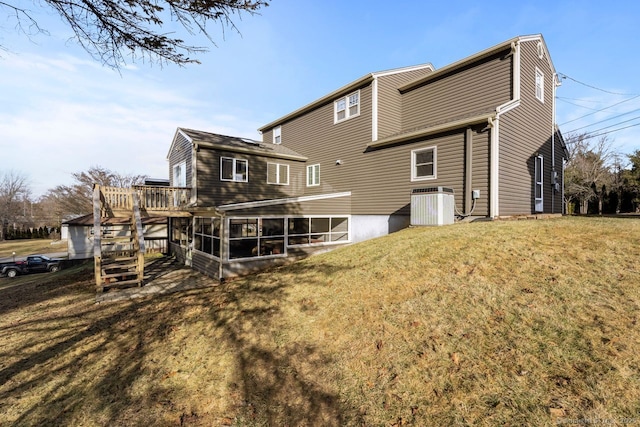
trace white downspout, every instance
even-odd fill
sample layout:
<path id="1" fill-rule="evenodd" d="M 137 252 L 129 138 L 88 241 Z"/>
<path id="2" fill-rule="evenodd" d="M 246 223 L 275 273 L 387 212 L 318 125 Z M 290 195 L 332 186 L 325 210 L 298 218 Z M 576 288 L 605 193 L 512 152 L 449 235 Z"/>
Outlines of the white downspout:
<path id="1" fill-rule="evenodd" d="M 378 78 L 374 77 L 372 84 L 372 141 L 378 141 Z"/>
<path id="2" fill-rule="evenodd" d="M 521 69 L 520 64 L 521 59 L 520 54 L 520 41 L 512 42 L 513 62 L 513 99 L 497 107 L 495 118 L 488 124 L 492 125 L 491 136 L 491 155 L 490 178 L 490 189 L 491 193 L 490 200 L 490 218 L 497 218 L 500 214 L 499 201 L 499 124 L 501 115 L 520 105 L 520 87 L 521 83 L 520 74 Z"/>
<path id="3" fill-rule="evenodd" d="M 555 144 L 556 122 L 556 92 L 557 88 L 560 84 L 557 73 L 553 73 L 553 83 L 552 88 L 553 92 L 552 105 L 552 115 L 551 144 L 552 152 L 551 156 L 552 160 L 552 181 L 553 185 L 552 198 L 552 213 L 555 213 L 555 207 L 554 202 L 557 191 L 556 187 L 557 183 L 557 175 L 555 157 Z M 563 168 L 563 181 L 564 179 L 564 166 Z"/>
<path id="4" fill-rule="evenodd" d="M 498 139 L 499 131 L 499 120 L 497 114 L 494 120 L 489 119 L 489 123 L 491 127 L 491 133 L 490 150 L 491 154 L 490 181 L 490 210 L 489 214 L 491 218 L 496 218 L 499 214 L 499 137 Z"/>

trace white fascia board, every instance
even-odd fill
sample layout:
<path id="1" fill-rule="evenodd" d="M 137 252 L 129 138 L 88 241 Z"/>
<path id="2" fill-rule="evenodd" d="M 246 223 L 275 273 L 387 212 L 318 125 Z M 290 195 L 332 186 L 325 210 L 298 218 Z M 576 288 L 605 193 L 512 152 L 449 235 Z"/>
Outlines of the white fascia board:
<path id="1" fill-rule="evenodd" d="M 308 158 L 303 156 L 298 156 L 289 154 L 281 153 L 275 153 L 258 151 L 247 148 L 240 147 L 236 147 L 225 145 L 206 142 L 207 143 L 201 143 L 195 144 L 202 148 L 211 149 L 215 149 L 223 151 L 234 152 L 272 158 L 304 162 L 308 160 Z"/>
<path id="2" fill-rule="evenodd" d="M 375 77 L 389 75 L 425 68 L 435 69 L 431 63 L 394 69 L 386 71 L 370 73 L 330 93 L 325 95 L 306 105 L 259 128 L 258 131 L 262 133 L 267 131 L 278 125 L 308 112 L 326 103 L 330 102 L 371 82 Z"/>
<path id="3" fill-rule="evenodd" d="M 432 71 L 435 71 L 435 67 L 430 63 L 423 64 L 412 66 L 403 67 L 389 70 L 377 72 L 372 73 L 373 77 L 378 77 L 392 75 L 407 72 L 428 68 Z"/>
<path id="4" fill-rule="evenodd" d="M 546 43 L 541 33 L 536 35 L 524 36 L 518 38 L 520 42 L 541 42 L 543 50 L 544 50 L 544 54 L 551 69 L 554 74 L 556 73 L 555 67 L 551 59 Z"/>
<path id="5" fill-rule="evenodd" d="M 372 87 L 372 141 L 378 141 L 379 107 L 378 77 L 382 77 L 392 75 L 424 69 L 435 70 L 431 63 L 421 64 L 421 65 L 405 67 L 379 72 L 372 73 L 373 78 Z"/>
<path id="6" fill-rule="evenodd" d="M 421 137 L 458 128 L 473 124 L 477 124 L 489 121 L 492 118 L 497 114 L 494 111 L 476 116 L 453 121 L 421 129 L 415 131 L 388 137 L 381 140 L 370 143 L 366 146 L 373 148 L 381 147 L 387 145 L 402 142 Z"/>
<path id="7" fill-rule="evenodd" d="M 170 146 L 166 159 L 169 160 L 170 155 L 173 150 L 178 134 L 182 135 L 185 138 L 191 143 L 193 144 L 193 140 L 184 132 L 183 132 L 181 128 L 177 128 L 176 133 L 175 131 L 174 137 Z"/>
<path id="8" fill-rule="evenodd" d="M 235 210 L 270 206 L 294 203 L 298 203 L 343 197 L 350 197 L 352 192 L 348 191 L 348 192 L 333 193 L 305 196 L 277 199 L 265 200 L 230 204 L 218 206 L 215 210 L 225 212 Z"/>

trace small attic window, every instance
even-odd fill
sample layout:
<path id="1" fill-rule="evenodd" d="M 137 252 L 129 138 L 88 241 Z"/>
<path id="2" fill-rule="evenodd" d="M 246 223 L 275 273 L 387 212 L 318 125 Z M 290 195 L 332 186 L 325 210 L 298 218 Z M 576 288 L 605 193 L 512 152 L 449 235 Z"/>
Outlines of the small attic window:
<path id="1" fill-rule="evenodd" d="M 535 95 L 538 100 L 543 103 L 544 103 L 544 75 L 536 66 L 535 73 Z"/>
<path id="2" fill-rule="evenodd" d="M 538 42 L 537 47 L 537 52 L 539 59 L 542 59 L 544 55 L 544 50 L 541 42 Z"/>
<path id="3" fill-rule="evenodd" d="M 273 144 L 281 144 L 282 139 L 281 134 L 281 126 L 278 126 L 273 129 Z"/>

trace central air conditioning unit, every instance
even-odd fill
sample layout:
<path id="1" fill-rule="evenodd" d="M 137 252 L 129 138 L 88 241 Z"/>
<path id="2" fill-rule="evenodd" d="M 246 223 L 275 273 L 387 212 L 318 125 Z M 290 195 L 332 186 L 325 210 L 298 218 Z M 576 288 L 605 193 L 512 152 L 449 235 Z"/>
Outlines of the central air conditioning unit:
<path id="1" fill-rule="evenodd" d="M 417 188 L 412 190 L 411 195 L 411 213 L 410 224 L 413 226 L 434 226 L 454 224 L 454 212 L 455 206 L 453 189 L 444 187 L 429 187 L 427 188 Z"/>

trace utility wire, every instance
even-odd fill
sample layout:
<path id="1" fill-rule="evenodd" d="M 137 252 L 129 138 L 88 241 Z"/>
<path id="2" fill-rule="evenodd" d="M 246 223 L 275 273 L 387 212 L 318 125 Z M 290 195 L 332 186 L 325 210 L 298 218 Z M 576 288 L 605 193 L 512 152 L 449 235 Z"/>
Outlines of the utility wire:
<path id="1" fill-rule="evenodd" d="M 571 102 L 563 98 L 557 97 L 558 100 L 568 104 L 576 106 L 582 108 L 597 112 L 601 110 L 599 109 L 588 107 Z"/>
<path id="2" fill-rule="evenodd" d="M 622 116 L 626 115 L 640 111 L 640 108 L 634 110 L 617 115 L 612 117 L 595 122 L 592 123 L 588 125 L 582 126 L 566 132 L 567 133 L 572 133 L 578 130 L 598 124 L 611 120 L 618 118 Z M 620 122 L 623 123 L 625 122 Z"/>
<path id="3" fill-rule="evenodd" d="M 629 96 L 640 96 L 639 94 L 633 94 L 614 92 L 603 89 L 577 80 L 563 73 L 558 73 L 558 76 L 564 79 L 568 79 L 573 81 L 584 86 L 600 91 L 607 93 L 616 95 Z"/>
<path id="4" fill-rule="evenodd" d="M 640 118 L 640 116 L 638 116 L 624 121 L 613 124 L 605 127 L 588 132 L 587 134 L 595 133 L 600 131 L 603 130 L 616 126 L 636 120 Z"/>
<path id="5" fill-rule="evenodd" d="M 556 96 L 557 99 L 566 100 L 570 100 L 584 102 L 597 103 L 601 103 L 601 101 L 593 99 L 588 99 L 574 98 L 568 97 Z"/>
<path id="6" fill-rule="evenodd" d="M 631 128 L 636 126 L 640 126 L 640 122 L 635 124 L 616 129 L 596 134 L 590 134 L 582 136 L 582 139 L 590 139 L 596 137 L 601 136 L 615 132 L 626 129 Z M 566 145 L 567 144 L 577 143 L 579 141 L 566 141 Z"/>
<path id="7" fill-rule="evenodd" d="M 640 95 L 636 95 L 631 98 L 621 101 L 593 112 L 560 124 L 560 126 L 570 123 L 597 113 L 598 112 L 606 110 L 613 107 L 640 97 Z"/>

